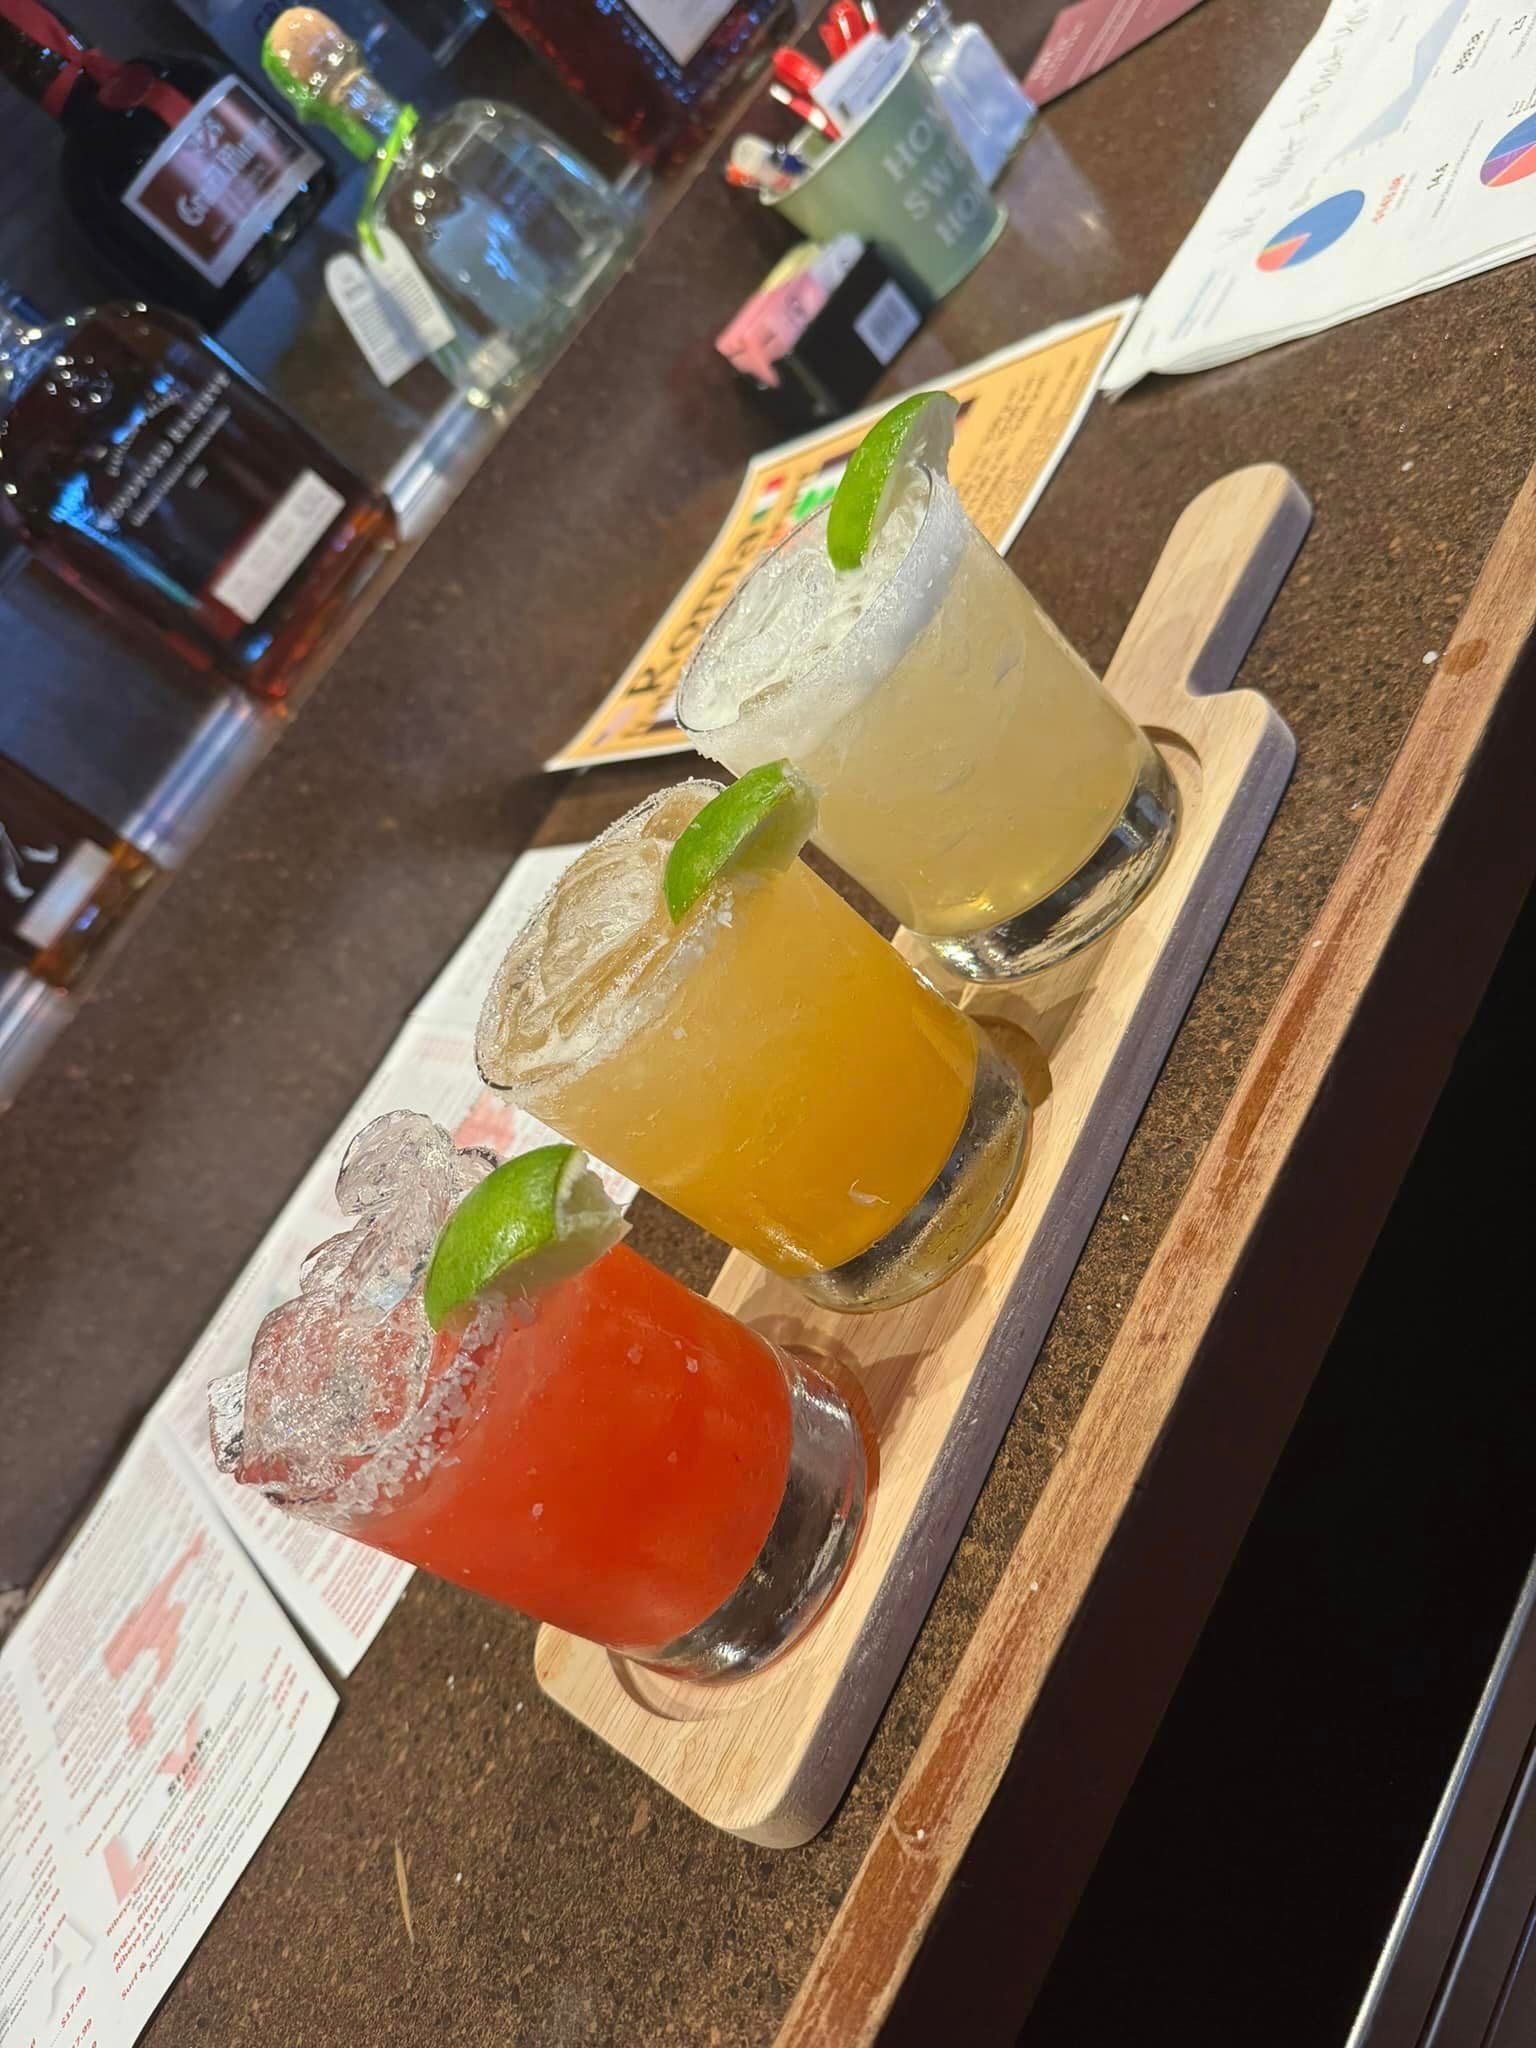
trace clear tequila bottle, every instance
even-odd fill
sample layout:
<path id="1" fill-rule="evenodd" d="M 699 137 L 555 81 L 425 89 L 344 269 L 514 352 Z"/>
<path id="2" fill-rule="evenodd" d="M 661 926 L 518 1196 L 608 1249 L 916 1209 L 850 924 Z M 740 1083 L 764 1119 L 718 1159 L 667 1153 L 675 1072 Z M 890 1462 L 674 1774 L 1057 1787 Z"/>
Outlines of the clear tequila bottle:
<path id="1" fill-rule="evenodd" d="M 368 69 L 356 42 L 318 9 L 290 8 L 267 31 L 264 68 L 302 120 L 325 127 L 374 169 L 359 229 L 365 249 L 376 257 L 401 245 L 455 328 L 454 338 L 434 354 L 439 367 L 474 403 L 490 404 L 505 396 L 548 354 L 629 232 L 634 217 L 625 201 L 595 170 L 530 116 L 507 104 L 471 98 L 428 117 L 390 95 Z"/>

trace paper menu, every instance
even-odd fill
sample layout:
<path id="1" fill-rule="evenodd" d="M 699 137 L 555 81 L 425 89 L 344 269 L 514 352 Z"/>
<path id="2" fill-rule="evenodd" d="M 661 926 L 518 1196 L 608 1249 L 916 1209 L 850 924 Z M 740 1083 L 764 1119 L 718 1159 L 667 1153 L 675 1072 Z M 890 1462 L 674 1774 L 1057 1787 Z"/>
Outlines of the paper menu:
<path id="1" fill-rule="evenodd" d="M 180 1443 L 278 1598 L 334 1670 L 349 1676 L 413 1575 L 411 1566 L 278 1510 L 213 1467 L 208 1445 L 206 1390 L 209 1382 L 245 1365 L 256 1330 L 269 1310 L 296 1292 L 299 1267 L 311 1248 L 349 1225 L 333 1198 L 337 1172 L 350 1139 L 372 1119 L 394 1109 L 420 1110 L 453 1132 L 460 1145 L 483 1144 L 504 1156 L 551 1141 L 555 1133 L 483 1086 L 474 1064 L 473 1036 L 484 994 L 506 947 L 580 847 L 532 850 L 518 861 L 457 953 L 428 991 L 371 1080 L 346 1115 L 255 1252 L 155 1410 Z M 592 1162 L 614 1200 L 627 1208 L 636 1185 L 597 1161 Z"/>
<path id="2" fill-rule="evenodd" d="M 1536 250 L 1536 64 L 1536 11 L 1480 0 L 1333 0 L 1321 27 L 1244 142 L 1208 205 L 1155 289 L 1102 382 L 1117 393 L 1152 371 L 1190 371 L 1235 359 L 1441 286 Z"/>
<path id="3" fill-rule="evenodd" d="M 169 1433 L 153 1424 L 143 1431 L 0 1655 L 0 2043 L 5 2048 L 125 2047 L 135 2039 L 299 1780 L 335 1711 L 336 1696 L 233 1539 Z"/>

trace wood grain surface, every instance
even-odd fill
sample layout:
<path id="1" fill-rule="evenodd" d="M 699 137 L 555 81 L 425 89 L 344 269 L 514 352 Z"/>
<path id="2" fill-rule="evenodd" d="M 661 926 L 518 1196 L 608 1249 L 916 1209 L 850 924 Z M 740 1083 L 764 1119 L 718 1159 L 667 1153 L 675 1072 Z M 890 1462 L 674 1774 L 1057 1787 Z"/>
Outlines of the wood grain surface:
<path id="1" fill-rule="evenodd" d="M 1231 1296 L 1248 1246 L 1297 1157 L 1298 1140 L 1330 1083 L 1354 1085 L 1339 1056 L 1358 1016 L 1389 978 L 1405 1039 L 1421 1022 L 1401 1001 L 1403 977 L 1389 954 L 1454 820 L 1463 895 L 1480 877 L 1466 861 L 1468 846 L 1486 846 L 1487 908 L 1467 902 L 1468 956 L 1439 978 L 1473 1002 L 1529 868 L 1530 826 L 1499 817 L 1481 831 L 1462 793 L 1475 800 L 1489 752 L 1519 741 L 1499 728 L 1526 680 L 1522 663 L 1536 617 L 1536 473 L 1515 502 L 1405 742 L 1138 1290 L 1078 1422 L 778 2036 L 778 2048 L 857 2048 L 879 2036 L 936 1911 L 1023 1739 L 1056 1661 L 1166 1436 L 1196 1359 Z M 1438 1004 L 1431 989 L 1419 1036 L 1440 1039 Z M 1375 1163 L 1362 1172 L 1361 1208 L 1376 1214 Z M 1442 886 L 1434 892 L 1439 944 L 1449 940 Z M 1332 1297 L 1329 1251 L 1319 1248 L 1319 1291 Z"/>
<path id="2" fill-rule="evenodd" d="M 1260 695 L 1228 688 L 1304 536 L 1311 513 L 1304 494 L 1282 468 L 1260 464 L 1210 485 L 1178 520 L 1105 680 L 1158 740 L 1179 781 L 1185 811 L 1167 871 L 1132 915 L 1104 940 L 1011 991 L 947 985 L 968 1008 L 1021 1029 L 1045 1060 L 1033 1059 L 1034 1122 L 1022 1191 L 989 1243 L 941 1289 L 895 1310 L 855 1319 L 811 1308 L 794 1289 L 740 1254 L 728 1260 L 711 1296 L 781 1344 L 821 1354 L 845 1375 L 878 1448 L 878 1474 L 855 1562 L 828 1613 L 799 1646 L 756 1678 L 705 1688 L 659 1677 L 549 1628 L 540 1633 L 537 1674 L 550 1695 L 707 1820 L 765 1846 L 788 1847 L 814 1835 L 841 1798 L 930 1603 L 1165 1054 L 1283 790 L 1295 752 L 1288 729 Z M 903 934 L 897 943 L 933 972 L 920 943 Z"/>

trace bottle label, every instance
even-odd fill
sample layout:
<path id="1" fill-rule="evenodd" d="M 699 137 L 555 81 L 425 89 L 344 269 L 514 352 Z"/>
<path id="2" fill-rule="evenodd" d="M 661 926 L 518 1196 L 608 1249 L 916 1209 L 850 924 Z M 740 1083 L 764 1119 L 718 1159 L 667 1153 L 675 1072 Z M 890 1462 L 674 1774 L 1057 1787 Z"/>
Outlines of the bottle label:
<path id="1" fill-rule="evenodd" d="M 75 447 L 25 485 L 19 510 L 42 556 L 89 546 L 110 589 L 130 584 L 190 620 L 210 601 L 218 613 L 206 625 L 221 639 L 236 640 L 248 625 L 265 624 L 292 581 L 322 548 L 347 504 L 351 478 L 330 466 L 323 450 L 211 345 L 183 333 L 158 330 L 153 317 L 121 309 L 87 323 L 92 345 L 69 374 L 66 398 L 77 426 Z M 20 402 L 24 412 L 37 394 L 29 390 Z"/>
<path id="2" fill-rule="evenodd" d="M 378 381 L 388 389 L 415 368 L 429 353 L 410 321 L 354 255 L 343 251 L 327 260 L 324 276 L 328 295 Z"/>
<path id="3" fill-rule="evenodd" d="M 687 65 L 729 12 L 736 0 L 627 0 L 630 9 L 676 62 L 681 66 Z"/>
<path id="4" fill-rule="evenodd" d="M 325 272 L 328 294 L 379 381 L 388 388 L 431 354 L 448 347 L 457 339 L 455 327 L 400 236 L 385 224 L 374 224 L 375 247 L 363 246 L 363 261 L 345 252 L 328 259 Z"/>
<path id="5" fill-rule="evenodd" d="M 341 494 L 313 471 L 305 469 L 212 585 L 211 596 L 247 623 L 255 623 L 312 550 L 346 503 Z"/>
<path id="6" fill-rule="evenodd" d="M 322 160 L 235 76 L 227 77 L 205 94 L 170 132 L 122 195 L 124 204 L 177 251 L 193 270 L 215 287 L 223 287 L 302 186 L 320 169 Z"/>
<path id="7" fill-rule="evenodd" d="M 45 949 L 70 925 L 112 867 L 112 855 L 103 846 L 60 830 L 60 819 L 47 817 L 44 804 L 29 801 L 25 791 L 6 787 L 0 825 L 0 933 L 29 954 Z"/>

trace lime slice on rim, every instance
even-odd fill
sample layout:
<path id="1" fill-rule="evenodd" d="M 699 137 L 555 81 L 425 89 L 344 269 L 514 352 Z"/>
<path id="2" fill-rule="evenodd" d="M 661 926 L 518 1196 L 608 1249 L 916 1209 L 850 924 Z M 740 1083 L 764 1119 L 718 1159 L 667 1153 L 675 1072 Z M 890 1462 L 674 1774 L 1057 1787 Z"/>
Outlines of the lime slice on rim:
<path id="1" fill-rule="evenodd" d="M 786 760 L 758 765 L 707 803 L 683 830 L 669 854 L 664 877 L 664 897 L 671 920 L 678 924 L 719 877 L 728 872 L 769 873 L 787 868 L 811 834 L 816 820 L 816 801 L 810 785 Z"/>
<path id="2" fill-rule="evenodd" d="M 571 1144 L 547 1145 L 509 1159 L 474 1187 L 455 1210 L 438 1236 L 425 1282 L 424 1306 L 429 1324 L 436 1330 L 451 1312 L 487 1291 L 530 1296 L 590 1264 L 627 1234 L 628 1225 L 589 1166 L 586 1153 Z"/>
<path id="3" fill-rule="evenodd" d="M 948 393 L 932 392 L 910 396 L 886 412 L 870 429 L 849 460 L 831 501 L 826 530 L 827 551 L 836 570 L 859 568 L 913 466 L 921 465 L 945 474 L 959 407 Z"/>

